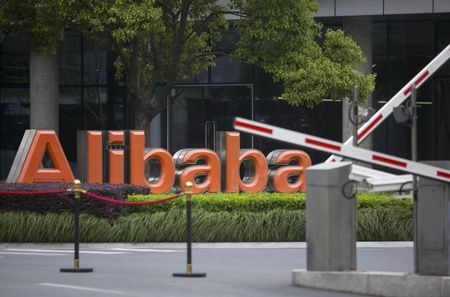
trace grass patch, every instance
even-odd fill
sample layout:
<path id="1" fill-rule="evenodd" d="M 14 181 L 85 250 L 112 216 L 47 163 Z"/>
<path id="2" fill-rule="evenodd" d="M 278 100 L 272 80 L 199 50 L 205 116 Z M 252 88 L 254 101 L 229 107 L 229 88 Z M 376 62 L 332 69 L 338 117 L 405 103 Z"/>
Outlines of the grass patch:
<path id="1" fill-rule="evenodd" d="M 199 209 L 193 211 L 193 240 L 197 242 L 259 242 L 305 241 L 305 210 L 288 210 L 276 209 L 263 212 L 228 211 L 212 212 Z M 80 220 L 81 230 L 81 241 L 86 242 L 128 242 L 132 243 L 147 242 L 181 242 L 185 240 L 185 218 L 183 210 L 175 208 L 164 212 L 148 213 L 133 213 L 114 219 L 102 218 L 87 214 L 82 214 Z M 25 212 L 8 212 L 0 214 L 0 242 L 73 242 L 73 215 L 69 213 L 57 214 L 40 214 Z M 361 241 L 381 241 L 412 240 L 412 211 L 389 208 L 366 209 L 358 210 L 357 215 L 358 223 L 357 238 Z"/>

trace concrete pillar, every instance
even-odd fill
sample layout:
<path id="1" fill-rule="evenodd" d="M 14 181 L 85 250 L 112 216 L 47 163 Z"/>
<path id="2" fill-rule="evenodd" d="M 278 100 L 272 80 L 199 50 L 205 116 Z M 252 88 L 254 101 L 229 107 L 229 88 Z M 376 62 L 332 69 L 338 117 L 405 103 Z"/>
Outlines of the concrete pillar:
<path id="1" fill-rule="evenodd" d="M 346 35 L 351 36 L 354 41 L 359 45 L 366 59 L 366 63 L 358 67 L 358 70 L 363 73 L 372 73 L 372 50 L 373 44 L 372 39 L 372 18 L 368 15 L 363 17 L 343 17 L 343 29 Z M 347 140 L 348 138 L 352 136 L 352 132 L 353 126 L 348 119 L 349 98 L 345 98 L 342 105 L 343 107 L 342 127 L 343 141 Z M 372 148 L 372 137 L 370 136 L 363 142 L 363 147 L 370 149 Z M 367 106 L 372 106 L 372 101 L 370 97 L 367 102 Z"/>
<path id="2" fill-rule="evenodd" d="M 417 253 L 417 261 L 416 265 L 418 274 L 427 275 L 450 276 L 450 184 L 429 179 L 420 176 L 419 182 L 417 208 L 417 219 L 416 223 L 417 233 L 416 241 Z M 450 169 L 450 161 L 428 161 L 424 163 L 443 168 Z"/>
<path id="3" fill-rule="evenodd" d="M 30 129 L 52 130 L 59 131 L 59 109 L 58 102 L 59 94 L 58 90 L 59 86 L 58 71 L 58 63 L 56 54 L 41 53 L 39 52 L 31 51 L 30 54 Z"/>
<path id="4" fill-rule="evenodd" d="M 345 197 L 343 187 L 349 180 L 349 175 L 351 171 L 351 162 L 329 162 L 312 166 L 306 169 L 307 190 L 306 195 L 306 230 L 307 252 L 307 270 L 314 271 L 335 271 L 356 270 L 356 202 L 355 198 Z"/>

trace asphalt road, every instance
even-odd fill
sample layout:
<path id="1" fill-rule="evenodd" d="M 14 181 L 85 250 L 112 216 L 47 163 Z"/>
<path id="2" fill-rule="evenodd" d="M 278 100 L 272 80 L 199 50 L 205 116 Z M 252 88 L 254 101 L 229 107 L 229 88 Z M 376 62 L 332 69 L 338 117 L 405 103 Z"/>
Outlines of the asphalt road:
<path id="1" fill-rule="evenodd" d="M 69 245 L 38 245 L 0 244 L 0 296 L 5 297 L 81 297 L 85 296 L 94 297 L 119 296 L 191 297 L 212 296 L 210 297 L 251 296 L 271 297 L 276 296 L 314 297 L 363 296 L 294 287 L 291 284 L 291 270 L 306 267 L 306 250 L 303 244 L 251 244 L 193 245 L 193 272 L 206 272 L 207 278 L 173 278 L 172 273 L 185 271 L 186 263 L 186 252 L 182 245 L 153 245 L 149 244 L 133 245 L 81 245 L 81 268 L 94 268 L 94 273 L 60 273 L 59 268 L 71 268 L 73 263 L 73 248 Z M 407 272 L 413 270 L 413 251 L 410 244 L 388 246 L 358 247 L 358 270 L 399 271 Z"/>

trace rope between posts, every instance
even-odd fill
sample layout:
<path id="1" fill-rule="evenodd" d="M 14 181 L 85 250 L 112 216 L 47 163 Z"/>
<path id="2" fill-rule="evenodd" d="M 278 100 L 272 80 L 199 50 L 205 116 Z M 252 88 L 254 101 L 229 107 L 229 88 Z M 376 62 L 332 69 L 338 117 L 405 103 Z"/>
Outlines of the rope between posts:
<path id="1" fill-rule="evenodd" d="M 83 193 L 88 197 L 102 202 L 120 205 L 125 206 L 135 206 L 152 205 L 162 203 L 169 202 L 178 198 L 185 194 L 183 193 L 177 194 L 172 196 L 161 199 L 156 200 L 142 201 L 126 201 L 118 200 L 105 196 L 97 194 L 92 193 L 84 190 L 78 190 Z M 75 192 L 76 190 L 70 188 L 68 189 L 56 190 L 39 192 L 35 191 L 0 191 L 0 195 L 54 195 L 61 194 L 69 192 Z"/>
<path id="2" fill-rule="evenodd" d="M 101 195 L 96 194 L 89 192 L 84 192 L 85 195 L 93 199 L 107 203 L 115 204 L 125 206 L 135 206 L 150 205 L 162 203 L 169 202 L 178 198 L 185 194 L 182 193 L 178 194 L 168 197 L 162 199 L 145 201 L 124 201 L 118 200 L 108 197 Z"/>
<path id="3" fill-rule="evenodd" d="M 42 192 L 32 191 L 30 192 L 24 191 L 18 192 L 20 191 L 0 191 L 0 195 L 55 195 L 65 193 L 68 191 L 64 189 L 65 190 L 55 190 Z"/>

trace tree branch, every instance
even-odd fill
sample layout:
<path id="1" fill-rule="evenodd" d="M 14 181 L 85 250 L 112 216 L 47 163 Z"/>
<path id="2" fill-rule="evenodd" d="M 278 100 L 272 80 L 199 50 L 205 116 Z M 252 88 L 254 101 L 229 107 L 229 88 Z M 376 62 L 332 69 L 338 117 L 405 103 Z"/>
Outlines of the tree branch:
<path id="1" fill-rule="evenodd" d="M 163 1 L 161 0 L 156 0 L 156 3 L 160 5 L 159 6 L 163 9 L 173 17 L 176 17 L 177 14 Z"/>

